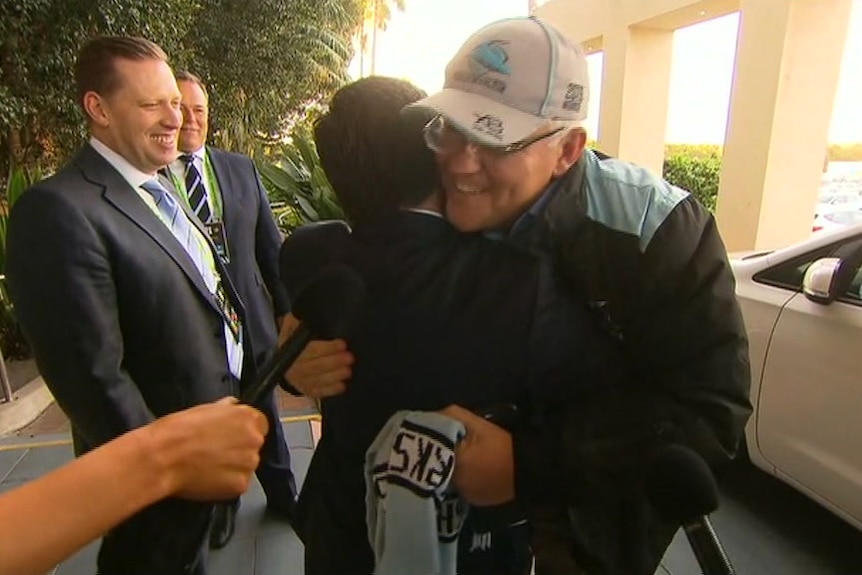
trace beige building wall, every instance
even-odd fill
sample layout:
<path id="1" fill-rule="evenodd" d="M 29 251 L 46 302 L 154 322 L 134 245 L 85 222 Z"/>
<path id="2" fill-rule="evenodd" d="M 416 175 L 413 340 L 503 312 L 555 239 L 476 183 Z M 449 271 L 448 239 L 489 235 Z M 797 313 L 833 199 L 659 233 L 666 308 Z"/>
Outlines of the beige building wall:
<path id="1" fill-rule="evenodd" d="M 555 25 L 570 38 L 604 51 L 602 90 L 599 125 L 599 144 L 607 153 L 661 171 L 667 121 L 673 30 L 738 11 L 741 15 L 717 213 L 718 222 L 729 250 L 774 247 L 802 239 L 810 234 L 832 109 L 853 0 L 549 0 L 534 12 Z"/>
<path id="2" fill-rule="evenodd" d="M 828 134 L 850 14 L 852 0 L 742 0 L 735 69 L 722 168 L 717 214 L 719 225 L 729 249 L 772 248 L 807 237 L 810 233 L 828 141 Z"/>

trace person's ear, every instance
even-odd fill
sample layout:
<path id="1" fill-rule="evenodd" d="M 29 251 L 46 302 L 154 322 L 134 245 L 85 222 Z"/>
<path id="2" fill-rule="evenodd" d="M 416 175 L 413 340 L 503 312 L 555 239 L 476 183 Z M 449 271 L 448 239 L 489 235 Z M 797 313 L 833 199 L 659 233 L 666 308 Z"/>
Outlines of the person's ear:
<path id="1" fill-rule="evenodd" d="M 95 125 L 106 129 L 110 122 L 110 117 L 106 109 L 104 100 L 99 94 L 93 91 L 87 91 L 83 97 L 83 108 L 90 121 Z"/>
<path id="2" fill-rule="evenodd" d="M 563 175 L 570 169 L 572 165 L 578 161 L 585 148 L 587 139 L 586 132 L 581 128 L 574 128 L 564 135 L 561 139 L 559 149 L 559 155 L 555 164 L 553 174 L 554 177 L 559 177 Z"/>

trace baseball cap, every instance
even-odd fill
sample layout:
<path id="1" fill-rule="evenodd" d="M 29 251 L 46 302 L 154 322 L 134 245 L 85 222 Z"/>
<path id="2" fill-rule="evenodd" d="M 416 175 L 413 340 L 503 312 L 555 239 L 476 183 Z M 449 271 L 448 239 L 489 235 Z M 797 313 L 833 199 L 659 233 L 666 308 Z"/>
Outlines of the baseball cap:
<path id="1" fill-rule="evenodd" d="M 483 145 L 504 146 L 523 140 L 551 121 L 579 123 L 586 118 L 589 94 L 588 70 L 585 53 L 580 45 L 567 39 L 555 28 L 534 16 L 501 20 L 488 25 L 473 34 L 462 46 L 447 66 L 443 90 L 408 106 L 404 112 L 432 110 Z"/>

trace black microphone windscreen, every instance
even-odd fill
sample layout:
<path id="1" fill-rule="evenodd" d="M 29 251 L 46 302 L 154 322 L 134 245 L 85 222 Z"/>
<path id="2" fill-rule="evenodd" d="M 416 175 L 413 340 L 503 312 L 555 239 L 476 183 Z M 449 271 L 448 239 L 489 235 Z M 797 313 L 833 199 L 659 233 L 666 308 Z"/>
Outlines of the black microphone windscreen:
<path id="1" fill-rule="evenodd" d="M 679 524 L 684 524 L 710 514 L 718 508 L 718 490 L 713 474 L 703 459 L 693 451 L 681 445 L 670 445 L 657 454 L 651 463 L 647 473 L 645 486 L 647 495 L 654 508 L 663 519 Z"/>
<path id="2" fill-rule="evenodd" d="M 293 304 L 293 313 L 309 330 L 315 338 L 330 339 L 347 337 L 356 317 L 360 312 L 365 300 L 365 286 L 363 281 L 354 270 L 344 265 L 331 265 L 321 270 L 298 292 Z"/>
<path id="3" fill-rule="evenodd" d="M 292 232 L 285 240 L 279 252 L 279 271 L 281 281 L 291 297 L 295 297 L 303 286 L 313 275 L 327 266 L 345 261 L 345 252 L 352 243 L 351 230 L 344 221 L 332 220 L 303 225 Z"/>

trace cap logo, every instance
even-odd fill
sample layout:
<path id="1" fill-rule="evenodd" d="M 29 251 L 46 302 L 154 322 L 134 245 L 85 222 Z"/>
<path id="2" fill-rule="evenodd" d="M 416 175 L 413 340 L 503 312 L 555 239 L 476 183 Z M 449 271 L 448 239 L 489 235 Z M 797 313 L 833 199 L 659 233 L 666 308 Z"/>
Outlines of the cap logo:
<path id="1" fill-rule="evenodd" d="M 508 55 L 503 47 L 506 43 L 503 41 L 495 40 L 479 44 L 471 53 L 471 66 L 477 74 L 483 74 L 489 71 L 496 72 L 503 75 L 510 75 L 511 71 L 508 65 Z"/>
<path id="2" fill-rule="evenodd" d="M 487 114 L 476 114 L 477 118 L 472 125 L 473 129 L 479 132 L 494 138 L 498 140 L 502 140 L 504 129 L 504 125 L 501 119 L 495 116 Z"/>
<path id="3" fill-rule="evenodd" d="M 468 63 L 470 70 L 460 70 L 454 73 L 455 80 L 479 84 L 488 89 L 501 93 L 505 91 L 507 85 L 504 79 L 488 75 L 492 73 L 502 76 L 508 76 L 512 73 L 508 63 L 509 56 L 503 46 L 507 43 L 498 39 L 477 45 L 470 53 Z"/>
<path id="4" fill-rule="evenodd" d="M 563 109 L 575 112 L 579 112 L 583 103 L 584 93 L 584 86 L 576 83 L 570 83 L 567 88 L 566 91 L 562 106 Z"/>

